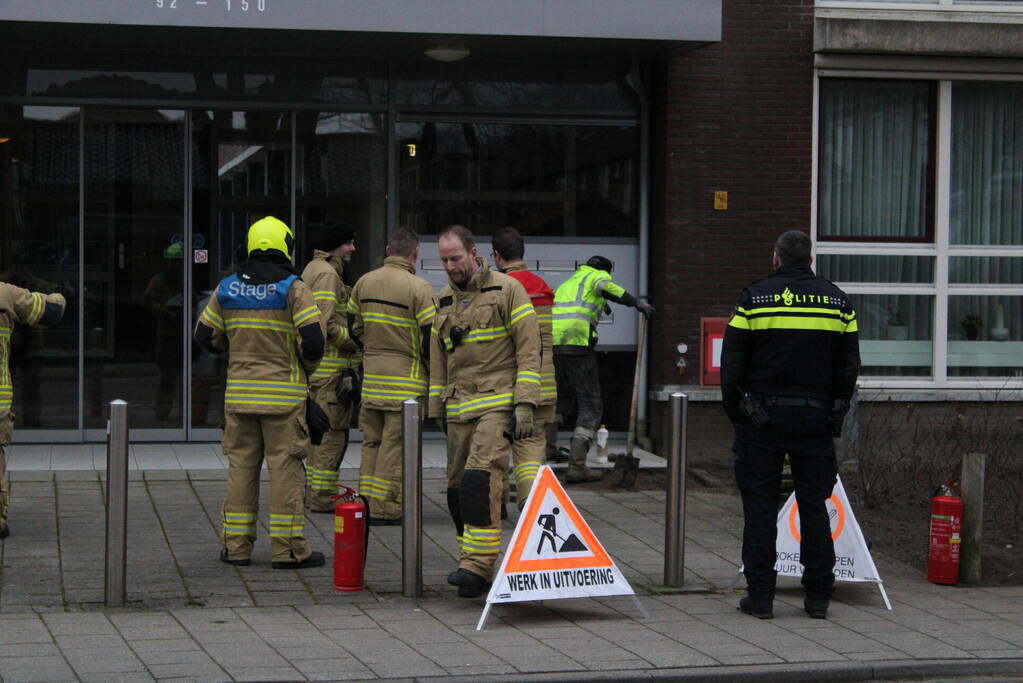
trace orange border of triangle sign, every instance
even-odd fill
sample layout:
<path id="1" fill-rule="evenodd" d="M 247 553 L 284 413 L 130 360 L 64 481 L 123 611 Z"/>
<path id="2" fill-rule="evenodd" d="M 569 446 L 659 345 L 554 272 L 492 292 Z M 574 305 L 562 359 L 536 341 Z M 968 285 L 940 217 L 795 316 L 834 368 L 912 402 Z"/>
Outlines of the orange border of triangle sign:
<path id="1" fill-rule="evenodd" d="M 524 514 L 518 528 L 518 533 L 503 569 L 503 573 L 512 573 L 566 569 L 576 569 L 614 566 L 613 562 L 580 514 L 549 466 L 543 466 L 534 482 L 529 509 Z M 548 489 L 552 491 L 575 526 L 593 555 L 588 557 L 583 557 L 525 560 L 521 558 L 532 527 L 537 522 L 539 510 Z"/>

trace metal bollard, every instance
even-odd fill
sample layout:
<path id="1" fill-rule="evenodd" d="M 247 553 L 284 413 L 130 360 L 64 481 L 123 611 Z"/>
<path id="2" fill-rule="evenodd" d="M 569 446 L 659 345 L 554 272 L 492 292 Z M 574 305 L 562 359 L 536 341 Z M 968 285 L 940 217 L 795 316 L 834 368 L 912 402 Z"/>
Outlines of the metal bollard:
<path id="1" fill-rule="evenodd" d="M 408 597 L 421 597 L 423 592 L 422 551 L 422 484 L 421 480 L 422 452 L 420 405 L 416 399 L 407 399 L 402 406 L 403 452 L 403 466 L 402 483 L 403 487 L 402 572 L 403 596 Z"/>
<path id="2" fill-rule="evenodd" d="M 109 607 L 123 607 L 126 600 L 126 552 L 127 518 L 128 452 L 128 403 L 122 400 L 115 400 L 110 402 L 110 417 L 107 430 L 107 455 L 106 472 L 107 480 L 106 501 L 105 558 L 105 604 Z"/>
<path id="3" fill-rule="evenodd" d="M 670 448 L 668 454 L 668 483 L 666 505 L 664 576 L 664 585 L 674 587 L 682 587 L 684 579 L 686 483 L 687 457 L 686 447 L 687 437 L 688 399 L 686 394 L 676 392 L 671 394 L 670 401 L 671 429 Z"/>

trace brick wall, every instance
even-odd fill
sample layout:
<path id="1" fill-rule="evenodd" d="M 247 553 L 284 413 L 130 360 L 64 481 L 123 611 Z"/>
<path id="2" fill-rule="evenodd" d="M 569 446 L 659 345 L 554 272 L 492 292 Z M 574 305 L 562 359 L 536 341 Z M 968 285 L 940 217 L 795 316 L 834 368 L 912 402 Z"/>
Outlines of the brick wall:
<path id="1" fill-rule="evenodd" d="M 809 229 L 811 174 L 813 2 L 806 0 L 723 0 L 723 42 L 673 58 L 660 66 L 654 87 L 663 94 L 654 113 L 654 163 L 651 298 L 659 313 L 652 322 L 650 384 L 680 383 L 674 369 L 676 343 L 683 341 L 689 345 L 689 368 L 682 384 L 699 382 L 699 317 L 728 315 L 743 286 L 769 272 L 773 240 L 786 229 Z M 728 210 L 713 211 L 713 191 L 728 190 Z"/>

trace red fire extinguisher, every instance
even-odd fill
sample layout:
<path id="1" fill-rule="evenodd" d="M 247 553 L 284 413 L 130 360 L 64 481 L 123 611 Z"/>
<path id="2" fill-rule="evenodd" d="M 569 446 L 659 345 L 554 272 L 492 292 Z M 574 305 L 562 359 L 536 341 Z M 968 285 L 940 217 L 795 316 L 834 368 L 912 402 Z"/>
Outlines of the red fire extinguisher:
<path id="1" fill-rule="evenodd" d="M 366 500 L 353 489 L 339 484 L 342 492 L 332 498 L 335 505 L 334 525 L 335 529 L 334 588 L 340 591 L 353 592 L 364 589 L 364 571 L 369 528 L 366 517 L 368 506 Z"/>
<path id="2" fill-rule="evenodd" d="M 957 584 L 959 573 L 963 501 L 958 495 L 958 480 L 950 480 L 941 487 L 931 501 L 931 513 L 928 570 L 928 581 L 940 584 Z"/>

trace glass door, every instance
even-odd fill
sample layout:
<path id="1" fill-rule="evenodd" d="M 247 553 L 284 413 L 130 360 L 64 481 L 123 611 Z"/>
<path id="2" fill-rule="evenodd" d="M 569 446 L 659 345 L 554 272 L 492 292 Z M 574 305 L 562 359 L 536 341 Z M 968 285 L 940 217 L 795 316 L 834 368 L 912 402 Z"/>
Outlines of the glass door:
<path id="1" fill-rule="evenodd" d="M 15 435 L 19 441 L 80 440 L 79 407 L 79 222 L 80 112 L 78 108 L 0 105 L 0 281 L 47 293 L 62 292 L 69 304 L 61 323 L 45 329 L 19 325 L 1 335 L 0 340 L 8 349 L 10 375 L 2 379 L 14 387 Z"/>
<path id="2" fill-rule="evenodd" d="M 292 224 L 292 114 L 278 111 L 216 111 L 191 112 L 192 289 L 194 293 L 189 324 L 193 326 L 220 279 L 233 272 L 235 255 L 244 252 L 248 226 L 260 218 L 271 215 Z M 226 360 L 205 353 L 193 344 L 191 350 L 191 414 L 189 440 L 217 439 L 223 422 L 223 398 L 226 379 Z"/>
<path id="3" fill-rule="evenodd" d="M 319 235 L 319 226 L 328 223 L 346 223 L 356 231 L 356 250 L 351 261 L 345 267 L 343 277 L 349 286 L 354 285 L 357 277 L 382 264 L 386 242 L 386 116 L 381 113 L 298 112 L 296 116 L 296 147 L 297 161 L 295 230 L 298 248 L 296 265 L 300 272 L 312 257 L 312 243 Z"/>
<path id="4" fill-rule="evenodd" d="M 184 299 L 184 112 L 149 109 L 90 109 L 84 111 L 84 240 L 84 297 L 83 320 L 84 352 L 84 424 L 87 439 L 101 438 L 106 424 L 109 400 L 122 399 L 129 401 L 131 428 L 150 430 L 148 438 L 181 439 L 184 435 L 183 370 L 186 303 Z"/>

